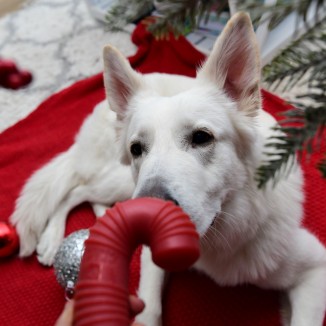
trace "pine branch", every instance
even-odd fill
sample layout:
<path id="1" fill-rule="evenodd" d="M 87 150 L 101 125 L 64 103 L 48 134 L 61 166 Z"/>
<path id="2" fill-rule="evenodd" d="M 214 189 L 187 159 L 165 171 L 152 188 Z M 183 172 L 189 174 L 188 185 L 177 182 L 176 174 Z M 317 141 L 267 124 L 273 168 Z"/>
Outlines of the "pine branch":
<path id="1" fill-rule="evenodd" d="M 320 105 L 317 107 L 308 107 L 304 109 L 295 109 L 284 113 L 286 119 L 281 122 L 280 126 L 273 128 L 278 134 L 270 138 L 270 142 L 267 143 L 266 147 L 275 149 L 273 153 L 266 153 L 267 157 L 272 157 L 257 169 L 256 178 L 259 188 L 263 188 L 269 180 L 273 180 L 274 184 L 282 177 L 291 170 L 296 159 L 296 153 L 299 152 L 299 158 L 302 158 L 302 152 L 305 151 L 310 155 L 315 149 L 320 147 L 325 130 L 326 122 L 326 109 L 324 105 Z M 317 166 L 325 176 L 326 160 L 322 160 Z"/>
<path id="2" fill-rule="evenodd" d="M 310 28 L 306 34 L 291 44 L 263 70 L 264 80 L 268 83 L 275 89 L 279 87 L 281 83 L 285 84 L 284 91 L 292 89 L 297 86 L 306 84 L 308 89 L 304 94 L 297 95 L 294 101 L 290 101 L 297 109 L 286 113 L 287 117 L 276 130 L 283 132 L 284 136 L 280 141 L 282 145 L 272 140 L 268 143 L 268 147 L 273 147 L 276 151 L 278 155 L 278 159 L 265 162 L 257 171 L 257 179 L 259 187 L 264 187 L 269 180 L 274 179 L 274 185 L 284 173 L 285 167 L 291 166 L 287 162 L 294 159 L 297 152 L 302 153 L 304 150 L 311 154 L 323 140 L 326 116 L 326 20 L 324 19 L 314 27 Z M 322 160 L 317 167 L 325 177 L 326 160 Z M 298 128 L 288 127 L 288 124 L 299 124 Z M 309 98 L 309 105 L 304 101 Z M 307 79 L 307 73 L 310 75 Z"/>
<path id="3" fill-rule="evenodd" d="M 168 32 L 173 32 L 174 36 L 179 36 L 197 28 L 202 20 L 207 21 L 210 13 L 214 10 L 219 15 L 228 5 L 228 0 L 178 0 L 174 1 L 168 0 L 161 0 L 157 1 L 160 5 L 160 12 L 162 15 L 158 17 L 156 21 L 150 26 L 149 30 L 156 36 L 167 35 Z"/>
<path id="4" fill-rule="evenodd" d="M 263 70 L 263 75 L 264 81 L 271 85 L 275 90 L 284 79 L 288 78 L 284 90 L 290 90 L 301 81 L 309 70 L 311 77 L 308 82 L 310 87 L 312 81 L 318 79 L 324 79 L 326 75 L 326 19 L 325 19 L 308 30 L 309 31 L 297 40 L 293 42 L 276 57 L 270 64 L 265 66 Z"/>
<path id="5" fill-rule="evenodd" d="M 267 13 L 265 20 L 269 20 L 268 27 L 270 30 L 274 28 L 291 13 L 294 12 L 298 13 L 299 17 L 303 18 L 304 22 L 307 22 L 307 15 L 310 7 L 315 1 L 316 7 L 314 19 L 316 23 L 318 20 L 318 13 L 321 8 L 325 5 L 325 0 L 281 0 L 277 1 L 275 5 L 265 5 L 255 0 L 247 0 L 242 2 L 242 4 L 239 3 L 239 10 L 244 10 L 250 12 L 251 18 L 254 24 L 259 23 L 264 23 L 261 19 L 262 16 Z"/>
<path id="6" fill-rule="evenodd" d="M 114 6 L 109 10 L 106 16 L 106 25 L 109 31 L 121 31 L 129 23 L 133 22 L 143 15 L 150 12 L 153 8 L 152 0 L 143 0 L 139 1 L 135 0 L 121 0 Z"/>
<path id="7" fill-rule="evenodd" d="M 157 0 L 157 4 L 159 5 L 161 15 L 154 20 L 148 21 L 148 28 L 156 37 L 161 38 L 167 36 L 171 32 L 176 36 L 182 35 L 198 27 L 199 23 L 203 20 L 206 22 L 212 10 L 215 10 L 219 15 L 228 5 L 228 0 L 222 0 Z M 106 19 L 108 29 L 112 31 L 121 30 L 126 24 L 134 21 L 137 16 L 152 4 L 152 1 L 146 0 L 122 0 L 108 12 Z"/>
<path id="8" fill-rule="evenodd" d="M 228 8 L 228 0 L 155 0 L 158 6 L 162 15 L 149 24 L 149 28 L 155 35 L 160 37 L 168 35 L 171 31 L 176 35 L 180 35 L 187 31 L 195 29 L 204 18 L 205 22 L 213 9 L 219 15 L 222 11 Z M 279 0 L 274 6 L 268 6 L 254 0 L 246 0 L 238 4 L 238 9 L 250 12 L 253 22 L 261 22 L 261 18 L 267 11 L 270 14 L 265 18 L 270 20 L 269 27 L 273 28 L 292 12 L 296 12 L 306 21 L 308 10 L 312 3 L 316 1 L 316 8 L 315 21 L 318 21 L 318 10 L 325 5 L 325 0 Z M 107 19 L 107 25 L 110 30 L 121 30 L 126 24 L 134 21 L 140 14 L 150 10 L 152 6 L 153 1 L 147 0 L 122 0 L 108 12 Z"/>

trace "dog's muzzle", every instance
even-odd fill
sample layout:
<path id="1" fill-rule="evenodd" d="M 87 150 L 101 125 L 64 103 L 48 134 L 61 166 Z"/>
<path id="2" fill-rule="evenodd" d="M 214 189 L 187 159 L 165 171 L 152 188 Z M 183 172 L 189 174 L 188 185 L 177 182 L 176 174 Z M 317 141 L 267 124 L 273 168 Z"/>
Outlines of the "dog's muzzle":
<path id="1" fill-rule="evenodd" d="M 180 206 L 178 200 L 177 200 L 172 196 L 170 192 L 162 183 L 159 179 L 153 179 L 148 182 L 144 188 L 139 190 L 136 194 L 134 194 L 133 198 L 146 197 L 152 197 L 161 199 L 169 201 L 172 201 L 175 205 Z"/>

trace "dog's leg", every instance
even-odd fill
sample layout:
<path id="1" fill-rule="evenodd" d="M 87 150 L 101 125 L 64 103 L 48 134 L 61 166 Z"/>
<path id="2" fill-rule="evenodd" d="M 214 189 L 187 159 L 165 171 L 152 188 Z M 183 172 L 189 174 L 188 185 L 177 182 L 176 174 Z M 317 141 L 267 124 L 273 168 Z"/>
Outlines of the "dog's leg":
<path id="1" fill-rule="evenodd" d="M 295 282 L 290 288 L 288 292 L 292 313 L 290 326 L 322 326 L 325 315 L 326 303 L 326 250 L 318 240 L 314 236 L 304 229 L 299 229 L 296 236 L 296 248 L 293 248 L 293 257 L 288 258 L 291 262 L 294 257 L 295 265 L 291 267 Z"/>
<path id="2" fill-rule="evenodd" d="M 54 261 L 54 257 L 64 237 L 65 228 L 66 222 L 66 214 L 65 214 L 68 209 L 64 209 L 61 207 L 59 207 L 58 211 L 54 214 L 50 220 L 41 236 L 38 244 L 36 249 L 37 253 L 37 258 L 40 263 L 44 265 L 51 266 Z"/>
<path id="3" fill-rule="evenodd" d="M 44 265 L 52 265 L 53 263 L 54 257 L 64 237 L 65 228 L 66 224 L 66 220 L 71 209 L 87 200 L 87 187 L 83 186 L 80 186 L 71 191 L 68 198 L 61 202 L 59 206 L 55 212 L 51 217 L 44 231 L 41 236 L 38 244 L 36 249 L 39 262 Z"/>
<path id="4" fill-rule="evenodd" d="M 289 291 L 289 296 L 292 309 L 292 316 L 290 326 L 308 326 L 312 325 L 317 326 L 322 326 L 325 314 L 326 294 L 325 279 L 326 281 L 326 268 L 320 267 L 308 271 L 302 275 L 302 278 L 299 284 Z"/>
<path id="5" fill-rule="evenodd" d="M 69 192 L 64 200 L 62 200 L 55 212 L 50 216 L 49 221 L 45 229 L 41 235 L 36 249 L 40 263 L 47 265 L 52 265 L 54 257 L 63 239 L 64 235 L 66 220 L 69 212 L 76 206 L 87 201 L 93 203 L 93 208 L 94 212 L 97 217 L 103 216 L 107 208 L 104 204 L 105 203 L 109 206 L 118 201 L 124 200 L 130 197 L 134 188 L 134 185 L 129 168 L 113 165 L 106 173 L 93 176 L 94 179 L 88 183 L 77 186 Z"/>
<path id="6" fill-rule="evenodd" d="M 162 321 L 162 293 L 165 276 L 164 270 L 155 265 L 152 261 L 150 249 L 144 246 L 142 250 L 141 259 L 141 272 L 139 289 L 138 294 L 141 299 L 145 302 L 145 308 L 143 312 L 136 317 L 137 322 L 150 326 L 157 326 L 161 325 Z"/>
<path id="7" fill-rule="evenodd" d="M 25 184 L 19 197 L 16 202 L 15 210 L 10 218 L 11 223 L 15 224 L 20 240 L 20 257 L 30 256 L 34 251 L 36 247 L 40 237 L 44 230 L 50 218 L 54 213 L 57 208 L 57 206 L 78 183 L 78 179 L 76 176 L 72 161 L 73 161 L 74 151 L 75 146 L 72 146 L 69 150 L 58 155 L 43 167 L 35 172 Z"/>

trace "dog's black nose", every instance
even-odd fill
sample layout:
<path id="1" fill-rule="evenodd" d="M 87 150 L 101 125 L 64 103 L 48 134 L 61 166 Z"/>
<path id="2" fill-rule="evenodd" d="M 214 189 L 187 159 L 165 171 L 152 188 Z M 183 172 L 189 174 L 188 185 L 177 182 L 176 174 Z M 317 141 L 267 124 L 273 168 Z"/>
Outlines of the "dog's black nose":
<path id="1" fill-rule="evenodd" d="M 178 201 L 171 195 L 171 191 L 165 187 L 165 186 L 161 180 L 157 179 L 151 179 L 146 185 L 146 186 L 141 189 L 135 194 L 134 193 L 134 198 L 137 197 L 152 197 L 159 198 L 165 200 L 171 201 L 178 206 L 180 206 Z"/>

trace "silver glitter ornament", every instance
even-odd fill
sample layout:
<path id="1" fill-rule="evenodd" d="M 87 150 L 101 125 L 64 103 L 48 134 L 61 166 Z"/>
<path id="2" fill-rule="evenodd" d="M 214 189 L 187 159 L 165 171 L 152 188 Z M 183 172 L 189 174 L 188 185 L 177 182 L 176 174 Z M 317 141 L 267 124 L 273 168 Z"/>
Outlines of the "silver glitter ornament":
<path id="1" fill-rule="evenodd" d="M 66 293 L 66 297 L 69 299 L 73 296 L 75 287 L 79 272 L 81 260 L 85 249 L 84 243 L 89 236 L 89 229 L 82 229 L 71 234 L 66 238 L 64 239 L 57 252 L 54 259 L 54 269 L 57 280 L 65 289 Z"/>

